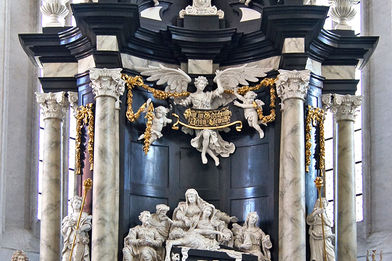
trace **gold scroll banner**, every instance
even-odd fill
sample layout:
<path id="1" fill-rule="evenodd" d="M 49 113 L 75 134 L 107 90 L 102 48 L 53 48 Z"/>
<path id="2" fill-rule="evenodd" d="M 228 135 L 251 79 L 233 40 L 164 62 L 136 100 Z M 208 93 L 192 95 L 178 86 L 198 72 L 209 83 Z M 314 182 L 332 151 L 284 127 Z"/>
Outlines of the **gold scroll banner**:
<path id="1" fill-rule="evenodd" d="M 308 112 L 306 120 L 306 132 L 305 136 L 306 140 L 305 149 L 305 160 L 306 172 L 309 172 L 309 167 L 311 163 L 311 149 L 312 145 L 311 140 L 311 133 L 312 127 L 318 127 L 320 135 L 319 136 L 320 149 L 319 158 L 319 168 L 322 176 L 324 175 L 325 167 L 325 144 L 324 131 L 325 111 L 320 108 L 315 108 L 309 105 L 308 106 Z"/>
<path id="2" fill-rule="evenodd" d="M 82 133 L 83 126 L 87 126 L 87 130 L 88 140 L 87 149 L 89 156 L 90 170 L 93 171 L 94 159 L 94 119 L 93 104 L 91 103 L 84 106 L 79 106 L 77 110 L 76 121 L 76 132 L 75 155 L 75 174 L 80 176 L 81 172 L 81 155 Z"/>
<path id="3" fill-rule="evenodd" d="M 210 125 L 209 124 L 207 121 L 205 126 L 204 123 L 204 121 L 198 122 L 196 126 L 194 125 L 190 125 L 180 121 L 180 118 L 178 114 L 172 113 L 172 115 L 178 120 L 173 124 L 172 129 L 177 130 L 179 129 L 179 124 L 183 126 L 191 129 L 200 130 L 206 130 L 204 129 L 214 130 L 226 128 L 231 126 L 236 125 L 236 129 L 237 131 L 241 131 L 243 126 L 242 121 L 238 121 L 230 122 L 226 124 L 222 125 L 218 125 L 214 123 Z"/>
<path id="4" fill-rule="evenodd" d="M 184 113 L 184 116 L 190 125 L 196 127 L 219 127 L 223 125 L 227 125 L 230 124 L 230 121 L 232 113 L 229 109 L 228 107 L 222 107 L 224 108 L 213 110 L 198 110 L 190 108 L 186 109 Z"/>

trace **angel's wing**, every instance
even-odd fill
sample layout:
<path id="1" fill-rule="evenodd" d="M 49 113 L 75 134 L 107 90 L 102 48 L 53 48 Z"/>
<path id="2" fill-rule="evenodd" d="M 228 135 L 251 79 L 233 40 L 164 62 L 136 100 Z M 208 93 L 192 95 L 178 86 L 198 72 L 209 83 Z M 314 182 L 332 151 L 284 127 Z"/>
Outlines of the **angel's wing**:
<path id="1" fill-rule="evenodd" d="M 239 67 L 229 68 L 222 71 L 217 70 L 214 80 L 217 84 L 219 88 L 226 90 L 233 90 L 240 85 L 249 85 L 249 82 L 256 82 L 259 80 L 258 77 L 265 77 L 267 72 L 273 70 L 270 68 L 261 68 L 256 65 L 254 66 L 249 66 L 246 64 Z M 215 99 L 213 103 L 213 107 L 217 107 L 225 105 L 233 101 L 236 97 L 232 94 L 224 93 L 219 99 Z"/>
<path id="2" fill-rule="evenodd" d="M 222 71 L 216 70 L 216 76 L 214 79 L 214 81 L 224 89 L 227 90 L 232 90 L 240 85 L 249 85 L 249 82 L 257 82 L 259 77 L 265 77 L 267 72 L 271 70 L 271 68 L 261 68 L 256 65 L 252 66 L 244 65 L 239 67 L 229 68 Z"/>
<path id="3" fill-rule="evenodd" d="M 187 91 L 188 84 L 191 82 L 191 79 L 185 72 L 178 68 L 178 69 L 169 68 L 159 64 L 159 67 L 151 66 L 141 71 L 142 76 L 150 76 L 146 79 L 153 82 L 156 81 L 156 84 L 159 85 L 168 84 L 164 91 L 171 92 L 183 92 Z"/>

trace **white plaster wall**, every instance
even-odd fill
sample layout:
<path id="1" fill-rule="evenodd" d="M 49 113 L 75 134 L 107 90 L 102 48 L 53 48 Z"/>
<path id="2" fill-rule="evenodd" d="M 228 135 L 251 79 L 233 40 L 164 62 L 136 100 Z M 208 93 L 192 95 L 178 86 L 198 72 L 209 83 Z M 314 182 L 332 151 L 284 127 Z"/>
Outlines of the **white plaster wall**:
<path id="1" fill-rule="evenodd" d="M 38 260 L 39 239 L 34 234 L 34 224 L 32 220 L 34 210 L 36 186 L 36 138 L 38 134 L 37 123 L 37 108 L 34 97 L 34 93 L 38 87 L 36 75 L 36 71 L 21 47 L 18 38 L 18 33 L 27 32 L 38 32 L 39 0 L 0 0 L 0 7 L 0 220 L 1 224 L 0 237 L 0 260 L 10 260 L 12 253 L 17 249 L 25 250 L 32 261 Z"/>
<path id="2" fill-rule="evenodd" d="M 364 175 L 365 182 L 364 186 L 365 196 L 365 219 L 358 231 L 359 238 L 358 253 L 360 257 L 359 260 L 365 260 L 366 250 L 371 249 L 383 250 L 384 254 L 384 260 L 392 260 L 392 205 L 391 201 L 392 195 L 392 162 L 390 158 L 392 151 L 392 116 L 391 112 L 392 88 L 391 84 L 392 80 L 392 54 L 391 50 L 392 36 L 392 5 L 391 1 L 370 0 L 366 1 L 361 1 L 363 13 L 362 30 L 364 35 L 373 35 L 380 36 L 378 46 L 365 70 L 363 75 L 364 79 L 363 83 L 365 99 L 363 114 L 364 124 L 363 128 L 364 132 Z"/>

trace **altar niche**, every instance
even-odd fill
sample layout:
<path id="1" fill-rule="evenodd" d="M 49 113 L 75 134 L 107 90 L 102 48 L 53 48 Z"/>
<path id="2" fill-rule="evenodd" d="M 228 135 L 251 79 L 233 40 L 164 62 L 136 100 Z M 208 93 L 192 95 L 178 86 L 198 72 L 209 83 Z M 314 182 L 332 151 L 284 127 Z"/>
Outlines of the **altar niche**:
<path id="1" fill-rule="evenodd" d="M 237 216 L 240 224 L 244 222 L 248 213 L 255 211 L 261 218 L 259 224 L 263 229 L 265 233 L 270 235 L 273 247 L 271 250 L 272 260 L 278 260 L 278 187 L 280 132 L 280 115 L 278 107 L 275 122 L 263 128 L 265 134 L 264 138 L 260 140 L 260 134 L 245 122 L 240 134 L 234 130 L 228 133 L 222 133 L 223 138 L 235 144 L 237 150 L 228 158 L 222 158 L 218 168 L 211 159 L 205 166 L 200 160 L 200 153 L 189 144 L 189 135 L 177 130 L 172 130 L 169 125 L 161 131 L 164 136 L 152 143 L 146 156 L 143 150 L 143 141 L 138 141 L 138 137 L 145 131 L 144 117 L 140 117 L 135 123 L 130 124 L 126 118 L 126 95 L 123 95 L 120 116 L 120 216 L 119 249 L 124 249 L 123 240 L 127 235 L 130 228 L 139 224 L 138 215 L 145 210 L 155 213 L 155 204 L 165 204 L 171 207 L 170 215 L 179 202 L 185 200 L 184 194 L 187 189 L 194 188 L 198 191 L 201 197 L 212 204 L 217 208 L 231 215 Z M 150 94 L 142 90 L 135 90 L 133 100 L 136 109 L 151 97 Z M 163 105 L 167 107 L 165 102 L 154 100 L 154 106 Z M 259 98 L 270 94 L 266 91 L 259 90 Z M 122 260 L 122 254 L 119 250 L 119 260 Z"/>

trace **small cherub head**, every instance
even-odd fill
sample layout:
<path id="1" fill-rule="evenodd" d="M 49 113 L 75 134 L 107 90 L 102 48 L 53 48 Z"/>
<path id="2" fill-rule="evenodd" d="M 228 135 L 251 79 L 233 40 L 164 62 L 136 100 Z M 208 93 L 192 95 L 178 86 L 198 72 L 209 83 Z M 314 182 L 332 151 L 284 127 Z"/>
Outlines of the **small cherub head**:
<path id="1" fill-rule="evenodd" d="M 141 221 L 143 225 L 147 225 L 150 224 L 151 214 L 149 211 L 142 211 L 139 216 L 139 220 Z"/>
<path id="2" fill-rule="evenodd" d="M 11 259 L 11 261 L 29 261 L 29 259 L 25 253 L 25 252 L 21 250 L 17 250 L 13 255 Z"/>
<path id="3" fill-rule="evenodd" d="M 257 96 L 257 95 L 256 93 L 252 91 L 248 91 L 244 96 L 247 100 L 248 99 L 254 100 Z"/>
<path id="4" fill-rule="evenodd" d="M 206 77 L 202 76 L 200 76 L 196 78 L 194 83 L 195 83 L 196 88 L 201 91 L 203 91 L 206 86 L 208 85 L 208 81 Z"/>
<path id="5" fill-rule="evenodd" d="M 164 107 L 165 106 L 159 106 L 154 109 L 155 117 L 158 118 L 162 118 L 166 116 L 166 115 L 169 111 L 169 109 Z"/>
<path id="6" fill-rule="evenodd" d="M 156 212 L 158 215 L 158 216 L 162 218 L 166 216 L 167 212 L 170 210 L 169 206 L 168 206 L 164 204 L 160 204 L 156 205 Z"/>
<path id="7" fill-rule="evenodd" d="M 78 196 L 75 196 L 71 198 L 70 203 L 71 206 L 74 212 L 79 212 L 81 208 L 82 204 L 82 199 L 83 201 L 82 197 Z"/>

